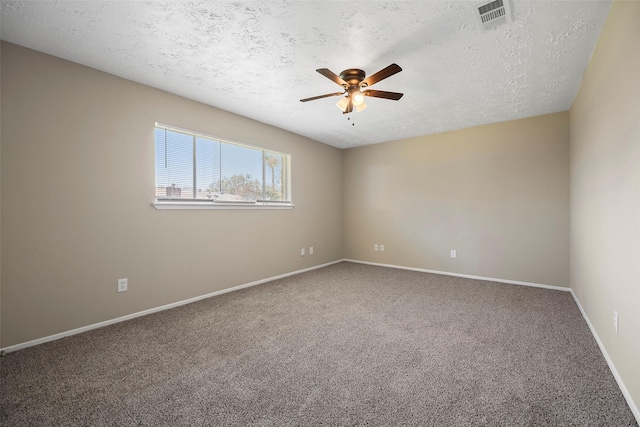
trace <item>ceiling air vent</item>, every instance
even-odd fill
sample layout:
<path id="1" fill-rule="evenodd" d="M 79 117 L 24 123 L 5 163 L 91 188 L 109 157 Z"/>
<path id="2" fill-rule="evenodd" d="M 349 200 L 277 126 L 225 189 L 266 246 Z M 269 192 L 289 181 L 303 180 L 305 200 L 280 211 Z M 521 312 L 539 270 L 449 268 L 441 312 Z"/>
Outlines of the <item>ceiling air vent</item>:
<path id="1" fill-rule="evenodd" d="M 481 29 L 484 31 L 491 29 L 509 22 L 513 22 L 513 17 L 511 7 L 510 0 L 496 0 L 489 2 L 484 2 L 477 5 L 474 9 L 474 13 Z"/>

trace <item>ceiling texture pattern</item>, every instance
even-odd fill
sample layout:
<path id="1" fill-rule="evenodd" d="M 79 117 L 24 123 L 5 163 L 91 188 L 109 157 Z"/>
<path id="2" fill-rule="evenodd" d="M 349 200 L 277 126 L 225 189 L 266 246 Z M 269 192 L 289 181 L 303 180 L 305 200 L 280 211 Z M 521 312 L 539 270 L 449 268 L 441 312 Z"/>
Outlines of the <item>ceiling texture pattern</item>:
<path id="1" fill-rule="evenodd" d="M 157 88 L 297 133 L 341 149 L 567 110 L 571 107 L 612 1 L 512 1 L 514 21 L 483 33 L 472 12 L 478 1 L 298 1 L 294 0 L 192 1 L 2 1 L 0 32 L 2 39 Z M 370 75 L 394 62 L 402 67 L 403 71 L 376 84 L 372 89 L 405 93 L 401 101 L 367 98 L 368 109 L 344 116 L 336 106 L 339 96 L 301 103 L 299 99 L 340 91 L 340 87 L 314 70 L 327 67 L 337 74 L 348 68 L 360 68 Z"/>

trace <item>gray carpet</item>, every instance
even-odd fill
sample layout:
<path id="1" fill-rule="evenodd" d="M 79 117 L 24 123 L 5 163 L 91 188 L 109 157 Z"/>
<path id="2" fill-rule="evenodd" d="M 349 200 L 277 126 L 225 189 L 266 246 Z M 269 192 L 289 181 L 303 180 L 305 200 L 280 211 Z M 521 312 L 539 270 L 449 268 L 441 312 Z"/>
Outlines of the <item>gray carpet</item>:
<path id="1" fill-rule="evenodd" d="M 570 293 L 348 263 L 342 263 L 8 354 L 0 360 L 0 422 L 3 426 L 122 425 L 174 426 L 187 425 L 323 425 L 524 426 L 550 425 L 577 426 L 637 426 L 636 422 Z"/>

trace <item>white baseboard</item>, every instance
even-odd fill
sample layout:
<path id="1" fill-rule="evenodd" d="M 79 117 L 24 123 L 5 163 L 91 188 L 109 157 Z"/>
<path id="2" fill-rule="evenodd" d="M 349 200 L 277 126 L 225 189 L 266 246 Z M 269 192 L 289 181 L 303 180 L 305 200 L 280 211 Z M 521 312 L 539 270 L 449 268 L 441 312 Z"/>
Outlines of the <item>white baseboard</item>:
<path id="1" fill-rule="evenodd" d="M 410 267 L 388 264 L 369 262 L 349 259 L 345 259 L 342 261 L 378 266 L 392 268 L 429 273 L 474 279 L 479 280 L 496 282 L 533 287 L 549 289 L 568 292 L 571 288 L 529 282 L 509 280 L 463 274 L 441 271 Z"/>
<path id="2" fill-rule="evenodd" d="M 640 411 L 631 396 L 608 353 L 607 352 L 604 345 L 600 339 L 596 331 L 574 292 L 571 289 L 571 294 L 597 343 L 615 379 L 637 422 L 640 424 Z"/>
<path id="3" fill-rule="evenodd" d="M 1 352 L 7 353 L 33 346 L 56 340 L 106 326 L 125 321 L 150 314 L 184 305 L 208 298 L 234 291 L 254 286 L 279 279 L 332 265 L 344 261 L 341 259 L 335 261 L 287 273 L 221 290 L 169 304 L 142 311 L 78 328 L 22 343 L 10 346 L 0 349 Z"/>

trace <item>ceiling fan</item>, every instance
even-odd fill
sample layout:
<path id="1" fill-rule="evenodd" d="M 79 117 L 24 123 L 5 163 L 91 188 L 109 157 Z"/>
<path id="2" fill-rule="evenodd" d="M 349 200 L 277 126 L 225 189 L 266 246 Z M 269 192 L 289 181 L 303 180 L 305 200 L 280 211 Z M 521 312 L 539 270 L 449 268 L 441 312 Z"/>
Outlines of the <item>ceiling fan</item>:
<path id="1" fill-rule="evenodd" d="M 305 102 L 328 97 L 346 95 L 336 104 L 343 112 L 343 114 L 351 113 L 355 105 L 357 113 L 367 108 L 363 98 L 367 96 L 395 100 L 399 100 L 404 93 L 373 90 L 366 88 L 401 71 L 401 67 L 394 63 L 372 75 L 367 78 L 365 72 L 359 69 L 349 69 L 342 71 L 339 76 L 326 68 L 317 69 L 316 71 L 339 85 L 343 87 L 343 91 L 302 99 L 300 101 Z"/>

